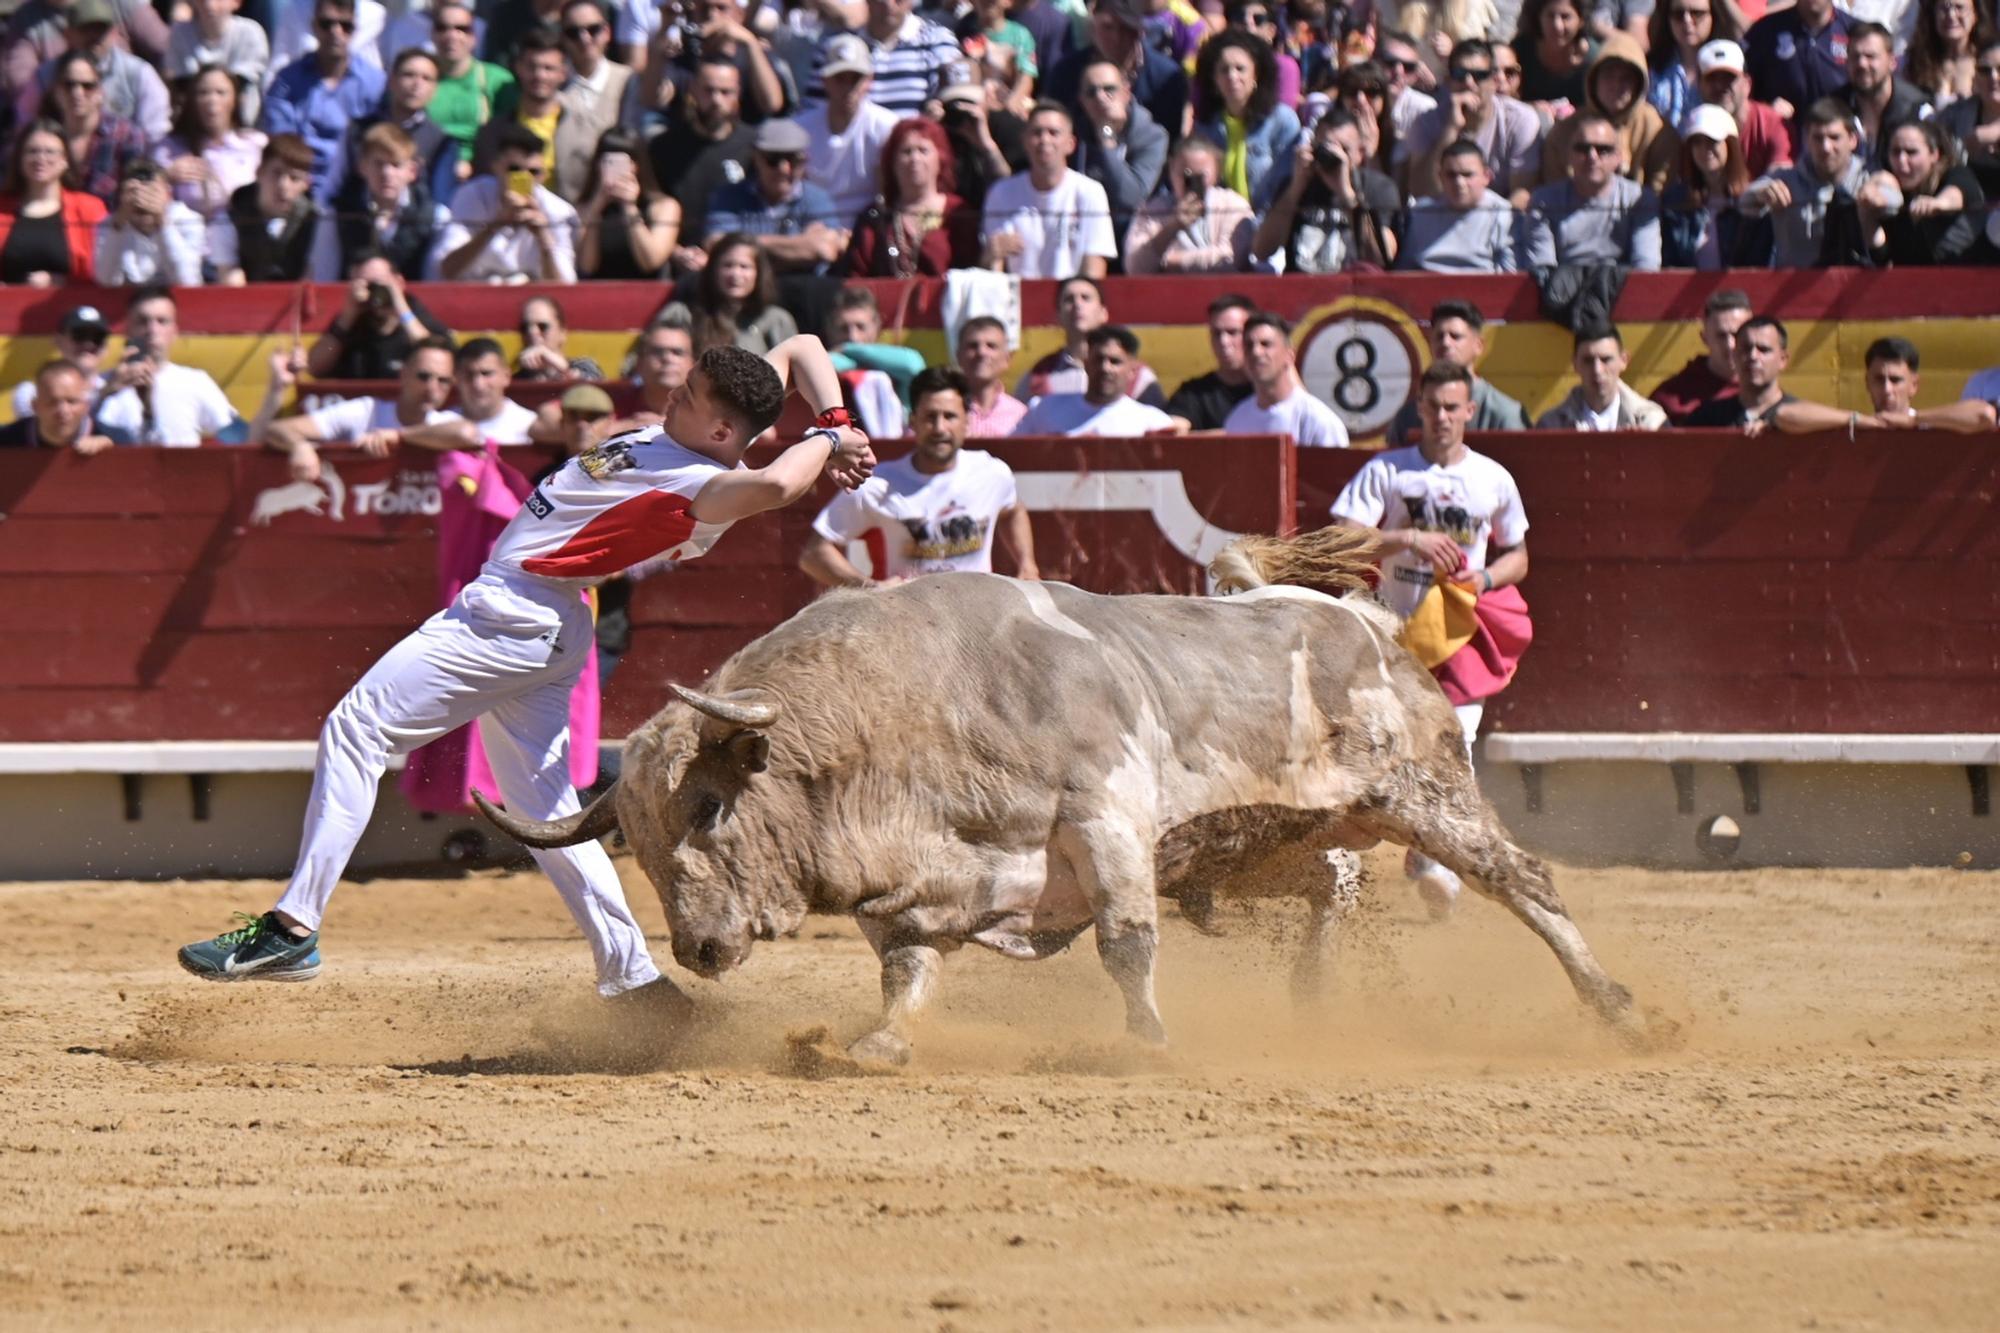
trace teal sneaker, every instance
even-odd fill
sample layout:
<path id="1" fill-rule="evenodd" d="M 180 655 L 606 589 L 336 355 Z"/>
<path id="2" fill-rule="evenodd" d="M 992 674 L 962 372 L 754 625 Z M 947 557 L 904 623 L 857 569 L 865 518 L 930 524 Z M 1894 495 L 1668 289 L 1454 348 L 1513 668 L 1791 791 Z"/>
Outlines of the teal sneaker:
<path id="1" fill-rule="evenodd" d="M 320 970 L 316 931 L 306 937 L 293 937 L 270 912 L 258 917 L 236 912 L 239 926 L 207 941 L 190 944 L 177 951 L 180 965 L 187 971 L 206 980 L 227 982 L 251 980 L 294 982 L 312 980 Z"/>

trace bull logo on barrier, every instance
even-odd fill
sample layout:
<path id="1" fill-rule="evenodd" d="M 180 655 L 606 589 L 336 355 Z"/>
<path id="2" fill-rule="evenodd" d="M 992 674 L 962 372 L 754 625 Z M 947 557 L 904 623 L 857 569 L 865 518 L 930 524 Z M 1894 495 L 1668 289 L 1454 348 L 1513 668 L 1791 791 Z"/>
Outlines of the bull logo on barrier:
<path id="1" fill-rule="evenodd" d="M 255 526 L 267 526 L 276 518 L 288 513 L 304 512 L 338 521 L 343 520 L 347 488 L 332 464 L 322 461 L 319 481 L 295 481 L 283 486 L 268 488 L 258 493 L 252 504 L 249 520 Z"/>

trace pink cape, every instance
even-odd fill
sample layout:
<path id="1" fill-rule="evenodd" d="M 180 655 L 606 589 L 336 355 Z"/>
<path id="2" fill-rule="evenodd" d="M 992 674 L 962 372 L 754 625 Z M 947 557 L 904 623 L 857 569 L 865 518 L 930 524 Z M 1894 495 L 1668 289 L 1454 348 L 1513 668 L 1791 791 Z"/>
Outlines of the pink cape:
<path id="1" fill-rule="evenodd" d="M 1478 623 L 1471 640 L 1432 672 L 1453 705 L 1470 704 L 1496 695 L 1510 683 L 1534 634 L 1528 606 L 1518 586 L 1507 586 L 1479 597 L 1474 607 Z"/>
<path id="2" fill-rule="evenodd" d="M 437 466 L 440 494 L 438 569 L 443 605 L 449 606 L 463 587 L 478 575 L 500 534 L 532 489 L 532 482 L 501 458 L 490 441 L 481 451 L 455 451 L 441 454 Z M 410 753 L 399 783 L 406 798 L 416 809 L 449 814 L 469 810 L 474 789 L 496 800 L 501 799 L 476 726 L 468 724 Z M 570 776 L 577 788 L 587 787 L 597 778 L 600 708 L 594 645 L 570 696 Z"/>

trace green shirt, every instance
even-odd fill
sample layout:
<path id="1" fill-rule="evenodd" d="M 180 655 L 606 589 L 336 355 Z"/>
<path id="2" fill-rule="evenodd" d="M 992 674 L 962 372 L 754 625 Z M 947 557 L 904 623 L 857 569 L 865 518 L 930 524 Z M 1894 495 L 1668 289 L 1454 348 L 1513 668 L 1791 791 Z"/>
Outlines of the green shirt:
<path id="1" fill-rule="evenodd" d="M 481 126 L 493 117 L 496 103 L 501 93 L 514 85 L 515 77 L 503 67 L 475 60 L 464 76 L 453 79 L 441 78 L 428 109 L 430 119 L 459 145 L 461 161 L 469 162 L 474 138 Z"/>

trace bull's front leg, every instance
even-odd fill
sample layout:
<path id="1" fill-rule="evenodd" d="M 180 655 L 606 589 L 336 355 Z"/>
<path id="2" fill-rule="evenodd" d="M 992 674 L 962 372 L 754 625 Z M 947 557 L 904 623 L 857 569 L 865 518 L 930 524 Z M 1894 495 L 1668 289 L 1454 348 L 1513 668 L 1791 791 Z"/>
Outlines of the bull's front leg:
<path id="1" fill-rule="evenodd" d="M 1357 854 L 1342 847 L 1310 855 L 1314 864 L 1305 891 L 1310 913 L 1307 930 L 1292 972 L 1291 987 L 1295 1004 L 1308 1007 L 1325 999 L 1326 976 L 1337 958 L 1341 926 L 1358 908 L 1365 872 Z"/>
<path id="2" fill-rule="evenodd" d="M 860 926 L 881 960 L 881 984 L 884 1007 L 877 1027 L 848 1046 L 848 1055 L 863 1064 L 899 1067 L 908 1063 L 911 1054 L 910 1031 L 917 1016 L 933 997 L 942 973 L 942 952 L 928 941 L 887 925 L 863 920 Z"/>
<path id="3" fill-rule="evenodd" d="M 1158 939 L 1156 890 L 1153 860 L 1154 836 L 1116 818 L 1099 818 L 1061 826 L 1057 833 L 1058 846 L 1077 870 L 1080 885 L 1092 909 L 1100 960 L 1121 991 L 1127 1007 L 1127 1034 L 1152 1045 L 1165 1045 L 1167 1035 L 1155 1001 L 1154 973 Z"/>

